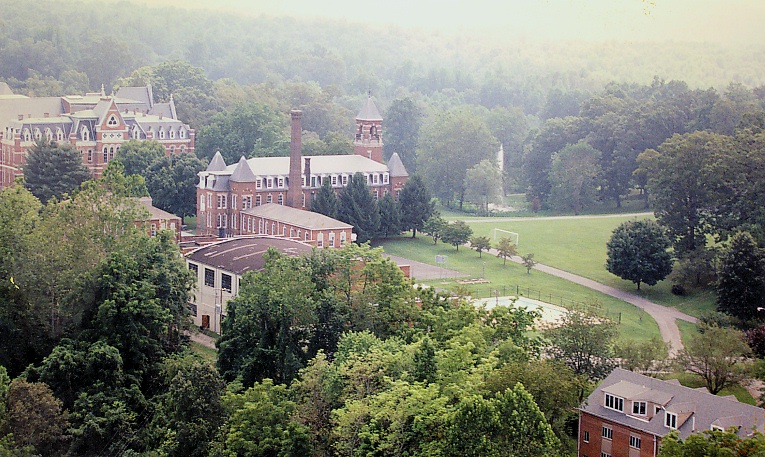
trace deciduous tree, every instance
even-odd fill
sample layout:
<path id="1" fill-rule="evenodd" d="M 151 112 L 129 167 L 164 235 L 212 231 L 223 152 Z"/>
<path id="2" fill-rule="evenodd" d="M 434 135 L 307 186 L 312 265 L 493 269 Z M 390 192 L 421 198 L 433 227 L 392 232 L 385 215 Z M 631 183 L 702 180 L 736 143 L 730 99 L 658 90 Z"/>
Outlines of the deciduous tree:
<path id="1" fill-rule="evenodd" d="M 636 284 L 639 291 L 642 282 L 652 286 L 671 273 L 673 260 L 669 251 L 670 243 L 663 230 L 658 224 L 650 220 L 625 221 L 614 230 L 610 239 L 607 244 L 607 255 L 606 270 L 624 279 L 629 280 Z"/>
<path id="2" fill-rule="evenodd" d="M 506 265 L 506 259 L 517 255 L 517 248 L 515 244 L 507 237 L 501 237 L 497 245 L 498 257 L 503 258 L 503 265 Z"/>
<path id="3" fill-rule="evenodd" d="M 564 314 L 553 328 L 547 330 L 546 335 L 550 341 L 548 352 L 551 358 L 565 364 L 577 374 L 585 375 L 592 381 L 600 380 L 609 374 L 615 366 L 615 362 L 613 354 L 613 345 L 616 334 L 616 324 L 606 317 L 597 315 L 594 311 L 587 309 L 576 311 L 571 311 Z"/>
<path id="4" fill-rule="evenodd" d="M 678 353 L 676 363 L 684 371 L 688 371 L 701 377 L 710 393 L 716 394 L 727 387 L 735 385 L 745 377 L 746 373 L 741 364 L 742 358 L 749 353 L 749 348 L 745 342 L 743 333 L 735 329 L 719 327 L 714 325 L 708 325 L 700 328 L 700 333 L 685 345 L 684 349 Z"/>
<path id="5" fill-rule="evenodd" d="M 481 257 L 482 251 L 488 251 L 491 247 L 491 243 L 488 237 L 481 236 L 479 237 L 474 237 L 470 240 L 471 248 L 475 249 L 479 254 L 479 258 Z"/>
<path id="6" fill-rule="evenodd" d="M 444 242 L 451 244 L 456 247 L 457 251 L 458 251 L 460 245 L 467 243 L 472 235 L 473 231 L 468 224 L 461 220 L 459 220 L 447 224 L 443 227 L 441 237 Z"/>
<path id="7" fill-rule="evenodd" d="M 759 308 L 765 306 L 765 256 L 749 233 L 743 232 L 733 236 L 730 244 L 720 257 L 717 283 L 715 285 L 717 296 L 717 306 L 718 310 L 746 320 L 757 316 Z"/>
<path id="8" fill-rule="evenodd" d="M 465 187 L 466 191 L 465 196 L 466 200 L 478 205 L 481 209 L 482 213 L 488 215 L 488 207 L 489 203 L 493 203 L 502 193 L 502 181 L 500 171 L 492 160 L 485 159 L 471 168 L 467 170 L 465 177 Z"/>

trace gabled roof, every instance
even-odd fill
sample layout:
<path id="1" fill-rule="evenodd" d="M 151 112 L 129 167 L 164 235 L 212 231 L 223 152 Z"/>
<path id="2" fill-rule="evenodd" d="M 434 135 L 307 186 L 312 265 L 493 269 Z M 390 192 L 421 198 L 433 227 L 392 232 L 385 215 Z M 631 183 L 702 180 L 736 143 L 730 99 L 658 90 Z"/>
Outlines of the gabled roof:
<path id="1" fill-rule="evenodd" d="M 62 115 L 64 111 L 60 97 L 43 97 L 31 98 L 25 97 L 21 98 L 14 97 L 0 99 L 0 129 L 4 130 L 8 126 L 11 121 L 17 121 L 20 114 L 26 118 L 43 118 L 46 112 L 52 117 L 57 117 Z"/>
<path id="2" fill-rule="evenodd" d="M 389 173 L 391 177 L 409 177 L 408 173 L 405 167 L 398 154 L 394 152 L 388 161 L 388 165 Z"/>
<path id="3" fill-rule="evenodd" d="M 338 229 L 347 229 L 353 226 L 318 213 L 290 207 L 273 203 L 263 205 L 254 207 L 242 212 L 243 214 L 261 217 L 280 222 L 311 230 Z"/>
<path id="4" fill-rule="evenodd" d="M 150 109 L 153 105 L 151 85 L 149 85 L 142 87 L 123 87 L 119 88 L 116 94 L 117 97 L 132 100 L 138 101 L 146 105 L 146 107 Z"/>
<path id="5" fill-rule="evenodd" d="M 710 430 L 712 425 L 725 424 L 724 429 L 735 425 L 739 436 L 747 436 L 754 431 L 765 432 L 765 409 L 742 403 L 730 398 L 713 395 L 707 392 L 685 387 L 675 382 L 664 381 L 617 368 L 597 387 L 580 409 L 584 412 L 633 429 L 643 431 L 658 436 L 664 436 L 672 430 L 665 426 L 665 412 L 677 414 L 677 430 L 683 440 L 692 433 Z M 631 412 L 631 402 L 637 400 L 650 402 L 663 408 L 649 420 L 635 417 L 626 413 Z M 624 398 L 624 412 L 617 411 L 604 407 L 604 392 Z"/>
<path id="6" fill-rule="evenodd" d="M 372 99 L 371 94 L 370 94 L 365 104 L 360 111 L 356 117 L 357 121 L 358 120 L 382 121 L 382 117 Z"/>
<path id="7" fill-rule="evenodd" d="M 244 156 L 242 156 L 236 166 L 230 178 L 230 181 L 237 182 L 251 182 L 255 181 L 256 177 L 251 169 L 247 160 Z"/>
<path id="8" fill-rule="evenodd" d="M 221 154 L 218 150 L 206 169 L 206 171 L 210 172 L 219 171 L 225 171 L 227 167 Z"/>
<path id="9" fill-rule="evenodd" d="M 149 212 L 151 219 L 167 220 L 176 219 L 180 219 L 180 217 L 168 212 L 154 206 L 151 197 L 140 197 L 138 200 L 141 205 Z"/>
<path id="10" fill-rule="evenodd" d="M 14 95 L 13 91 L 12 90 L 7 83 L 3 82 L 0 82 L 0 95 Z"/>

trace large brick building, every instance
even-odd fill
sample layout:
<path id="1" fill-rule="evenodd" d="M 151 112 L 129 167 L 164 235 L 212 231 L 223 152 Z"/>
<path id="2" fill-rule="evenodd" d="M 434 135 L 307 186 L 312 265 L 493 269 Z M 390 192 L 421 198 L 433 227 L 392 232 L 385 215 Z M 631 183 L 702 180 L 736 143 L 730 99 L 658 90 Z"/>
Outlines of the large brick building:
<path id="1" fill-rule="evenodd" d="M 580 410 L 578 457 L 656 457 L 662 437 L 672 431 L 677 431 L 683 440 L 691 434 L 715 429 L 724 430 L 734 429 L 741 438 L 765 430 L 765 410 L 751 405 L 740 403 L 733 397 L 722 397 L 710 394 L 705 388 L 693 389 L 682 386 L 676 380 L 664 381 L 621 369 L 615 369 L 588 398 Z"/>
<path id="2" fill-rule="evenodd" d="M 198 233 L 203 235 L 231 236 L 246 233 L 264 233 L 253 230 L 246 213 L 249 209 L 270 203 L 308 210 L 311 199 L 327 179 L 337 192 L 348 184 L 351 177 L 357 173 L 363 174 L 375 198 L 381 198 L 388 192 L 397 197 L 407 180 L 408 174 L 398 155 L 394 153 L 386 165 L 383 160 L 382 149 L 382 119 L 370 96 L 356 118 L 356 132 L 354 142 L 354 155 L 301 156 L 301 111 L 292 111 L 290 157 L 241 158 L 238 163 L 227 165 L 220 154 L 216 154 L 205 171 L 199 173 L 200 180 L 197 191 L 197 221 Z M 316 245 L 317 239 L 303 240 Z"/>
<path id="3" fill-rule="evenodd" d="M 166 154 L 194 153 L 195 131 L 178 120 L 172 96 L 168 103 L 154 103 L 151 86 L 122 88 L 112 95 L 106 95 L 103 90 L 99 93 L 89 93 L 83 96 L 45 97 L 29 97 L 13 94 L 5 83 L 0 83 L 0 188 L 11 186 L 15 177 L 22 175 L 22 168 L 27 150 L 40 138 L 70 144 L 82 153 L 82 160 L 97 178 L 117 154 L 122 144 L 130 139 L 159 141 L 165 148 Z"/>

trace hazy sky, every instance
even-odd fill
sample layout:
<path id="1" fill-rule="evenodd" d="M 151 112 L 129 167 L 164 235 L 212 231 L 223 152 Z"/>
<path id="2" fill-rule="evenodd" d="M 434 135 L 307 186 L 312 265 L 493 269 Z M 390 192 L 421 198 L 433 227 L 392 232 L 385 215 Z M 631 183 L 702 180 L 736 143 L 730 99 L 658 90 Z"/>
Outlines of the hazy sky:
<path id="1" fill-rule="evenodd" d="M 364 0 L 218 0 L 214 3 L 208 0 L 143 0 L 149 4 L 170 4 L 180 7 L 188 6 L 281 16 L 322 17 L 379 25 L 397 25 L 402 27 L 449 31 L 479 31 L 514 37 L 548 40 L 571 39 L 591 40 L 642 41 L 652 40 L 703 41 L 765 42 L 765 0 L 379 0 L 375 2 Z"/>

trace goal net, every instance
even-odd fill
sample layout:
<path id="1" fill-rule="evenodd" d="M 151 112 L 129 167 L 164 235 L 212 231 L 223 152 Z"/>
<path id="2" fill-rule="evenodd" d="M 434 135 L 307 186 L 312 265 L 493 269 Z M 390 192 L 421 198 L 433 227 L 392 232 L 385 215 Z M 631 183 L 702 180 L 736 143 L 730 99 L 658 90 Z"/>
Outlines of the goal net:
<path id="1" fill-rule="evenodd" d="M 492 229 L 493 235 L 493 240 L 496 242 L 498 238 L 506 237 L 510 239 L 514 244 L 517 248 L 519 245 L 519 233 L 510 231 L 497 228 Z"/>

